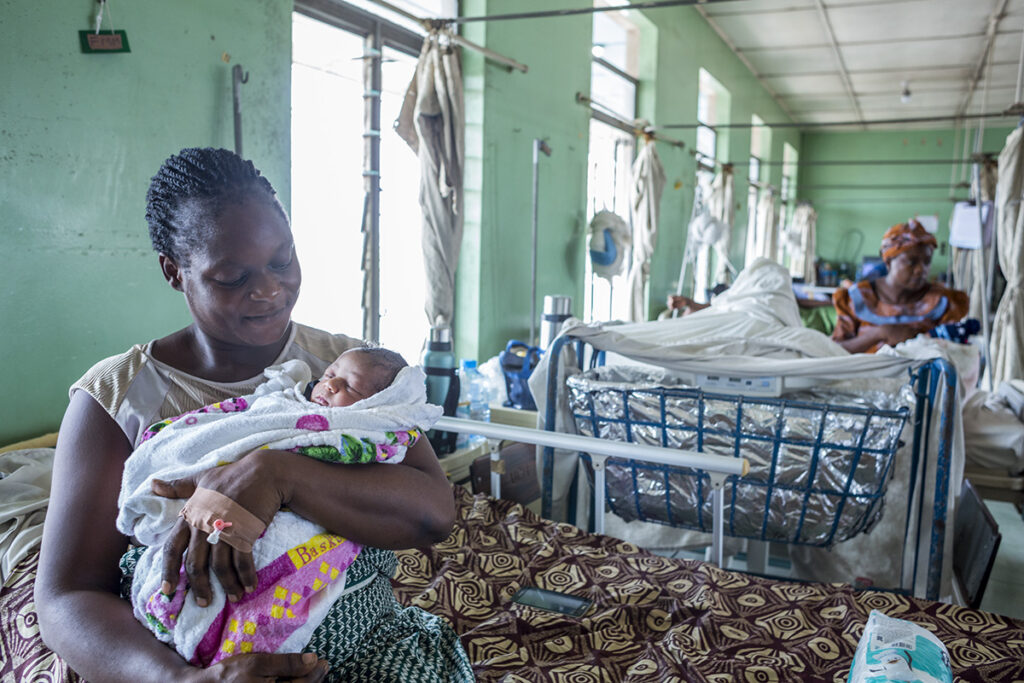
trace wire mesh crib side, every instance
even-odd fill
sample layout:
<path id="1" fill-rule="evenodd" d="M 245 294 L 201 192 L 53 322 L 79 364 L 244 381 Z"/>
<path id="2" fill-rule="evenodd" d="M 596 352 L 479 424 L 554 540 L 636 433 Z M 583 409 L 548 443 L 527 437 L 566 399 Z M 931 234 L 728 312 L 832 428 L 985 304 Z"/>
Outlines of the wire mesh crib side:
<path id="1" fill-rule="evenodd" d="M 725 483 L 725 534 L 736 537 L 827 547 L 870 529 L 881 515 L 885 487 L 910 409 L 882 396 L 855 406 L 832 400 L 819 391 L 808 397 L 766 398 L 713 393 L 680 384 L 656 383 L 627 368 L 601 367 L 567 379 L 570 405 L 579 433 L 600 438 L 748 458 L 752 469 L 745 477 L 730 476 Z M 712 527 L 710 479 L 705 471 L 612 458 L 606 464 L 608 506 L 621 517 L 710 532 Z"/>

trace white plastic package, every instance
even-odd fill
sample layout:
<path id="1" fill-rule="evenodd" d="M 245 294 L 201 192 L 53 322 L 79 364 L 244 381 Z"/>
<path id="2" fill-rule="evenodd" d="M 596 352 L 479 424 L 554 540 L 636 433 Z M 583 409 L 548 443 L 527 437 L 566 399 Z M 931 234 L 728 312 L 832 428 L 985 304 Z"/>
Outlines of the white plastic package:
<path id="1" fill-rule="evenodd" d="M 948 652 L 944 644 L 929 631 L 911 622 L 889 617 L 873 609 L 870 615 L 856 650 L 847 683 L 886 683 L 890 681 L 930 683 L 952 683 L 952 674 Z"/>

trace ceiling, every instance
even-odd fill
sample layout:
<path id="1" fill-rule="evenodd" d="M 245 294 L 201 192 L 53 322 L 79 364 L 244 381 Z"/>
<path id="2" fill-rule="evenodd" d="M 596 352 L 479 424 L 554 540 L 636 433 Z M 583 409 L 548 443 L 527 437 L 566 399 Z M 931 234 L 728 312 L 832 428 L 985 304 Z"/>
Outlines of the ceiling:
<path id="1" fill-rule="evenodd" d="M 1024 35 L 1024 0 L 713 0 L 697 8 L 796 123 L 818 125 L 839 122 L 946 116 L 1002 111 L 1014 103 Z M 913 128 L 951 127 L 951 121 L 914 123 Z M 902 128 L 908 124 L 876 124 L 863 127 L 870 129 Z M 907 103 L 900 100 L 904 82 L 912 93 Z"/>

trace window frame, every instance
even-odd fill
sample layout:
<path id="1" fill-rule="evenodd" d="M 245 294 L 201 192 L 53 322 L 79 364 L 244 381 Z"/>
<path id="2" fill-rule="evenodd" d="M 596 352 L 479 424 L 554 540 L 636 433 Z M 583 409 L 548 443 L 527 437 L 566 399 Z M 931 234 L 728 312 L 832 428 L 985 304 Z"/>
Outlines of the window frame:
<path id="1" fill-rule="evenodd" d="M 363 264 L 369 264 L 369 270 L 364 272 L 364 288 L 361 299 L 363 316 L 362 337 L 367 340 L 379 343 L 381 310 L 380 291 L 380 165 L 382 66 L 383 49 L 389 48 L 417 58 L 420 53 L 425 35 L 399 25 L 363 9 L 335 0 L 295 0 L 293 11 L 363 38 L 364 46 L 363 56 L 364 120 L 363 141 L 364 212 L 361 227 L 364 235 Z"/>

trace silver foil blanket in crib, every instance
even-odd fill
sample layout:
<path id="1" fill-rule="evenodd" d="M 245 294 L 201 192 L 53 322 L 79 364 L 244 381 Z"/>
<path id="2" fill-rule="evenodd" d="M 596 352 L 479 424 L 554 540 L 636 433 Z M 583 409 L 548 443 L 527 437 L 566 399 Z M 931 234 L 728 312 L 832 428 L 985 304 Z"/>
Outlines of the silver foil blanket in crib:
<path id="1" fill-rule="evenodd" d="M 910 388 L 892 393 L 877 390 L 853 392 L 818 389 L 789 394 L 781 398 L 745 397 L 705 392 L 667 374 L 652 375 L 636 368 L 607 366 L 567 378 L 570 404 L 578 430 L 582 435 L 749 459 L 750 471 L 745 477 L 731 476 L 725 481 L 725 535 L 826 547 L 869 529 L 880 517 L 885 486 L 913 400 Z M 710 477 L 700 470 L 610 458 L 606 466 L 607 500 L 612 511 L 627 521 L 641 520 L 710 532 L 712 523 Z"/>

